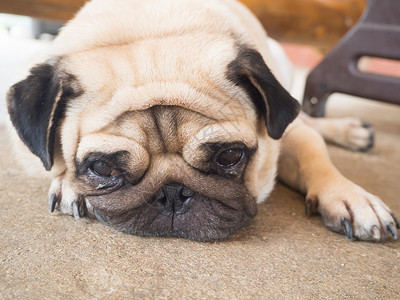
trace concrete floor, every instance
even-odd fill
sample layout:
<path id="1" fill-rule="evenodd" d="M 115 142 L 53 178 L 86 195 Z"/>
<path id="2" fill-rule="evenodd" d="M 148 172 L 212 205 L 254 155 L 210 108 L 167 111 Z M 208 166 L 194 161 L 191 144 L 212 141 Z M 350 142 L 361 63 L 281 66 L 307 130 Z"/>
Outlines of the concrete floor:
<path id="1" fill-rule="evenodd" d="M 278 183 L 269 199 L 259 206 L 259 212 L 249 227 L 243 229 L 225 241 L 214 243 L 201 243 L 172 238 L 146 238 L 122 234 L 93 221 L 83 219 L 75 220 L 71 217 L 49 212 L 46 197 L 49 183 L 41 178 L 28 178 L 10 158 L 10 151 L 2 126 L 0 136 L 0 299 L 211 299 L 400 299 L 400 241 L 391 240 L 384 243 L 349 241 L 342 236 L 326 229 L 318 216 L 307 218 L 304 212 L 303 196 Z M 334 162 L 345 175 L 371 192 L 378 195 L 400 216 L 400 107 L 346 96 L 335 95 L 328 102 L 328 116 L 355 116 L 374 124 L 377 134 L 376 147 L 368 153 L 356 153 L 332 145 L 328 148 Z M 304 79 L 304 71 L 300 71 L 296 84 L 301 86 Z"/>

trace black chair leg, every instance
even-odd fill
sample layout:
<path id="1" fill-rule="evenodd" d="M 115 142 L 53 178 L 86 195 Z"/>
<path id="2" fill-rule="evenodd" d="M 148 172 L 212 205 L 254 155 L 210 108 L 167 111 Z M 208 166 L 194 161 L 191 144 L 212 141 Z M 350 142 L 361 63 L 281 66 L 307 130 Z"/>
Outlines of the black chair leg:
<path id="1" fill-rule="evenodd" d="M 360 20 L 341 40 L 318 66 L 311 71 L 307 78 L 303 101 L 303 110 L 311 116 L 322 117 L 325 113 L 326 102 L 331 94 L 337 92 L 400 105 L 400 78 L 386 76 L 370 73 L 366 73 L 359 70 L 357 64 L 360 58 L 366 56 L 383 58 L 395 60 L 400 60 L 400 0 L 370 0 L 366 9 Z"/>

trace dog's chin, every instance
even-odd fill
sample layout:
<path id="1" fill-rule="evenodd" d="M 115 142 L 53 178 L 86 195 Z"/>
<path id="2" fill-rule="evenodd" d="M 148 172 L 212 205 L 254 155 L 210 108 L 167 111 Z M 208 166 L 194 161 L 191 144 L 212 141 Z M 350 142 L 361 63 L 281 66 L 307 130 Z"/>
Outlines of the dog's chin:
<path id="1" fill-rule="evenodd" d="M 151 201 L 147 202 L 136 208 L 121 212 L 111 212 L 94 208 L 93 211 L 94 216 L 102 223 L 107 225 L 121 232 L 145 236 L 155 236 L 176 237 L 189 239 L 197 241 L 212 241 L 225 239 L 242 227 L 247 226 L 256 213 L 256 206 L 253 198 L 250 204 L 247 200 L 247 205 L 243 204 L 240 208 L 236 207 L 234 208 L 214 199 L 210 199 L 199 194 L 194 194 L 188 202 L 183 204 L 178 208 L 171 209 L 166 207 L 158 202 Z"/>

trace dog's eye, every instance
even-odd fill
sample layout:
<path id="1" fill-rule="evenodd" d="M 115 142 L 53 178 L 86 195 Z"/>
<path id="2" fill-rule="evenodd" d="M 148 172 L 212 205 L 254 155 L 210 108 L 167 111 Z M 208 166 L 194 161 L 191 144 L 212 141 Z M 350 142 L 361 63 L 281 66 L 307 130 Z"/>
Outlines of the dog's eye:
<path id="1" fill-rule="evenodd" d="M 239 149 L 229 149 L 222 152 L 217 156 L 216 161 L 220 166 L 227 167 L 232 166 L 238 163 L 241 159 L 243 155 L 243 150 Z"/>
<path id="2" fill-rule="evenodd" d="M 109 165 L 103 161 L 95 161 L 90 167 L 92 171 L 96 174 L 100 176 L 108 177 L 112 176 L 116 177 L 118 174 L 115 173 L 119 171 L 117 171 L 114 169 Z"/>

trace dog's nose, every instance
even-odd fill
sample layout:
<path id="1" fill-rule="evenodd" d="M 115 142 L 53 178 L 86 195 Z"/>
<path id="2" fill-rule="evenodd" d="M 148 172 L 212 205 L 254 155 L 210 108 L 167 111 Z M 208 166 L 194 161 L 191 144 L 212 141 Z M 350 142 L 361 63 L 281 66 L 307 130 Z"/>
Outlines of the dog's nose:
<path id="1" fill-rule="evenodd" d="M 173 184 L 169 184 L 162 187 L 157 193 L 155 197 L 155 201 L 168 213 L 181 214 L 185 213 L 189 208 L 191 201 L 192 203 L 194 192 L 190 189 L 182 184 L 174 183 Z"/>

